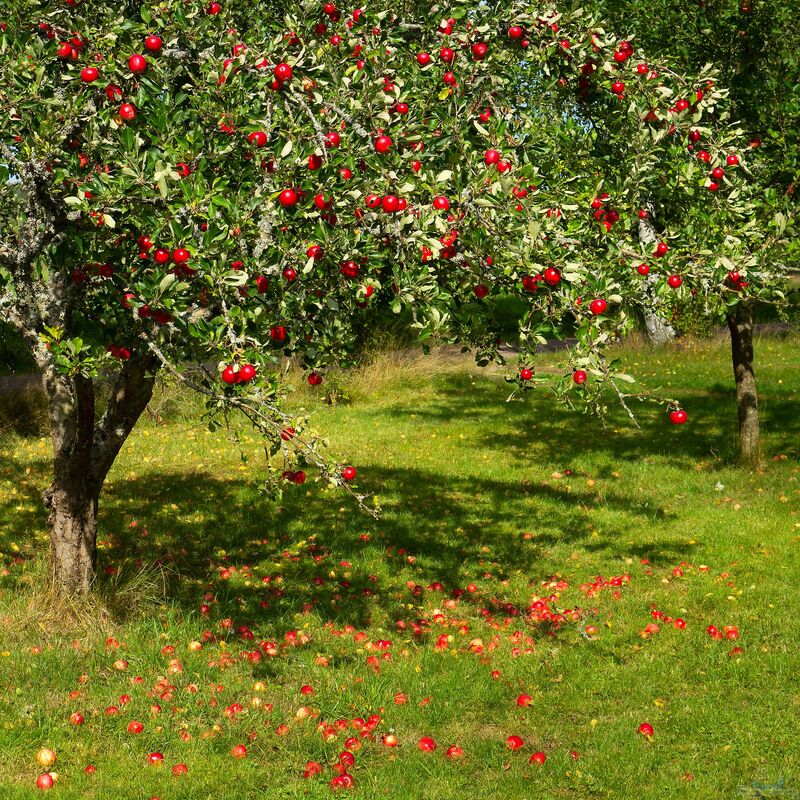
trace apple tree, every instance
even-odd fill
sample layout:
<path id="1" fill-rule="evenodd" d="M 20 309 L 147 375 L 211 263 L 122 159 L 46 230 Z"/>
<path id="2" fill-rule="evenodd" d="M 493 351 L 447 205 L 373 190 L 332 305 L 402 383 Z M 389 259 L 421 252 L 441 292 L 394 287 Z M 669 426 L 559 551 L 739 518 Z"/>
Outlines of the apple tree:
<path id="1" fill-rule="evenodd" d="M 305 481 L 307 470 L 356 494 L 356 469 L 331 462 L 317 433 L 286 410 L 281 374 L 288 362 L 304 369 L 312 386 L 325 380 L 325 366 L 349 363 L 364 325 L 403 313 L 423 343 L 434 338 L 473 349 L 481 363 L 500 357 L 489 308 L 493 295 L 522 297 L 528 309 L 520 328 L 521 368 L 512 380 L 522 391 L 554 377 L 535 373 L 535 348 L 569 318 L 579 339 L 553 384 L 567 404 L 602 410 L 610 396 L 625 406 L 647 397 L 605 352 L 630 328 L 642 301 L 641 281 L 657 275 L 657 291 L 673 297 L 697 289 L 722 299 L 773 285 L 772 264 L 760 261 L 768 231 L 750 225 L 749 153 L 710 67 L 688 77 L 648 59 L 585 13 L 511 2 L 490 5 L 458 0 L 423 10 L 389 4 L 351 8 L 316 2 L 283 5 L 255 2 L 28 0 L 0 21 L 0 100 L 6 120 L 0 135 L 0 185 L 10 222 L 0 234 L 0 315 L 23 335 L 42 374 L 54 445 L 52 485 L 46 492 L 55 584 L 65 592 L 87 592 L 94 576 L 98 500 L 109 469 L 150 399 L 157 373 L 168 371 L 205 397 L 210 415 L 243 414 L 264 436 L 268 482 L 276 489 Z M 639 231 L 665 196 L 674 211 L 645 237 Z M 676 400 L 662 399 L 673 424 L 688 420 Z"/>
<path id="2" fill-rule="evenodd" d="M 775 270 L 780 263 L 796 271 L 800 268 L 796 239 L 781 229 L 796 216 L 800 170 L 800 97 L 796 88 L 800 82 L 800 27 L 796 24 L 797 4 L 758 2 L 688 4 L 679 0 L 594 0 L 588 5 L 613 24 L 623 23 L 643 47 L 656 50 L 684 70 L 696 70 L 711 61 L 719 71 L 719 78 L 728 90 L 730 114 L 739 121 L 749 145 L 748 159 L 749 179 L 754 188 L 751 223 L 774 231 L 759 255 L 759 272 L 780 275 Z M 724 297 L 709 298 L 705 292 L 689 298 L 692 302 L 662 303 L 661 316 L 679 315 L 690 307 L 701 308 L 709 319 L 730 329 L 739 422 L 739 448 L 742 461 L 755 462 L 759 456 L 758 404 L 754 368 L 753 326 L 760 313 L 774 317 L 785 303 L 783 280 L 774 284 L 753 278 L 752 269 L 735 290 Z M 675 212 L 670 209 L 670 197 L 665 196 L 654 218 L 667 218 Z"/>

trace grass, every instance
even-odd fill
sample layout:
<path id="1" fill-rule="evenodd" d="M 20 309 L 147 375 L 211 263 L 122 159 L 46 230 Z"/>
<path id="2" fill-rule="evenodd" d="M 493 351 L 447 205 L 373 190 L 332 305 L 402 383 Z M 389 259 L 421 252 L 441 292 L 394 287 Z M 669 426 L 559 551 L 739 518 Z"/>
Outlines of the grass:
<path id="1" fill-rule="evenodd" d="M 0 780 L 3 800 L 36 796 L 36 749 L 45 745 L 58 751 L 56 798 L 318 798 L 330 796 L 331 767 L 354 728 L 326 742 L 317 724 L 380 715 L 374 734 L 355 755 L 353 798 L 632 798 L 712 798 L 785 796 L 800 789 L 799 559 L 800 535 L 800 398 L 795 337 L 762 339 L 757 348 L 767 458 L 764 469 L 750 474 L 731 465 L 735 413 L 725 341 L 683 344 L 666 350 L 630 349 L 623 354 L 632 372 L 684 399 L 691 424 L 672 429 L 658 410 L 641 409 L 639 430 L 614 413 L 606 430 L 594 419 L 561 411 L 544 395 L 509 404 L 501 375 L 446 356 L 433 363 L 388 358 L 350 381 L 351 405 L 320 405 L 304 392 L 297 396 L 330 435 L 333 452 L 359 468 L 359 488 L 378 495 L 384 514 L 376 521 L 356 510 L 345 496 L 312 484 L 290 491 L 280 507 L 268 504 L 258 492 L 258 442 L 246 438 L 247 464 L 224 439 L 198 427 L 193 408 L 162 397 L 156 414 L 143 420 L 112 473 L 101 508 L 100 589 L 82 606 L 54 611 L 44 591 L 45 516 L 38 499 L 48 477 L 48 442 L 26 430 L 0 433 L 0 548 L 6 566 L 0 582 Z M 552 594 L 555 609 L 578 609 L 576 622 L 527 621 L 517 611 Z M 659 621 L 659 633 L 643 635 L 654 608 L 687 621 L 685 631 Z M 737 641 L 711 639 L 709 625 L 738 627 Z M 260 642 L 275 642 L 278 655 L 247 659 Z M 426 734 L 438 742 L 436 753 L 420 753 L 416 741 Z M 324 764 L 322 777 L 302 778 L 308 759 Z M 517 754 L 504 749 L 510 733 L 526 741 Z M 652 742 L 636 733 L 644 720 L 655 727 Z M 379 737 L 394 730 L 400 747 L 386 748 Z M 462 761 L 444 756 L 454 742 L 466 751 Z M 165 754 L 164 767 L 147 765 L 151 750 Z M 538 749 L 549 756 L 543 767 L 527 762 Z M 236 761 L 229 750 L 246 743 L 248 758 Z M 73 710 L 86 716 L 81 728 L 67 723 Z M 288 631 L 298 631 L 307 644 L 287 644 Z M 145 723 L 140 735 L 126 733 L 133 719 Z M 521 692 L 533 697 L 530 707 L 516 706 Z M 176 763 L 187 764 L 187 775 L 170 774 Z M 296 719 L 303 705 L 313 716 Z M 415 636 L 412 623 L 428 621 Z"/>

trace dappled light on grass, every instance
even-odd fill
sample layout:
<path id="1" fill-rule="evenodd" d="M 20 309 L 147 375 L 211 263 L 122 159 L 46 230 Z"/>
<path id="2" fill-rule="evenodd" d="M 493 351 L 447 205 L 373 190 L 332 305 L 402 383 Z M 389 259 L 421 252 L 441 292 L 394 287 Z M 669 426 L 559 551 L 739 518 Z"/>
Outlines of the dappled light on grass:
<path id="1" fill-rule="evenodd" d="M 637 431 L 615 414 L 607 425 L 559 409 L 544 395 L 508 404 L 501 374 L 443 362 L 434 373 L 386 380 L 367 401 L 331 406 L 301 397 L 339 456 L 357 467 L 359 488 L 377 495 L 384 514 L 375 521 L 313 481 L 289 491 L 279 507 L 259 495 L 258 441 L 242 439 L 249 462 L 165 401 L 159 417 L 146 419 L 112 473 L 100 518 L 99 595 L 81 614 L 54 616 L 39 588 L 44 578 L 45 516 L 39 500 L 47 475 L 47 440 L 6 434 L 0 471 L 0 542 L 4 571 L 0 588 L 0 672 L 9 691 L 0 697 L 0 781 L 12 797 L 29 797 L 45 769 L 59 773 L 52 796 L 73 798 L 226 796 L 327 797 L 339 771 L 353 776 L 352 797 L 469 797 L 635 796 L 643 784 L 674 797 L 730 798 L 743 786 L 790 781 L 800 766 L 793 741 L 796 649 L 798 505 L 798 385 L 783 384 L 794 341 L 768 340 L 761 375 L 768 452 L 765 469 L 751 474 L 729 464 L 733 418 L 725 352 L 717 347 L 627 352 L 686 399 L 692 422 L 679 431 L 648 408 Z M 42 745 L 58 754 L 47 769 L 35 761 Z"/>

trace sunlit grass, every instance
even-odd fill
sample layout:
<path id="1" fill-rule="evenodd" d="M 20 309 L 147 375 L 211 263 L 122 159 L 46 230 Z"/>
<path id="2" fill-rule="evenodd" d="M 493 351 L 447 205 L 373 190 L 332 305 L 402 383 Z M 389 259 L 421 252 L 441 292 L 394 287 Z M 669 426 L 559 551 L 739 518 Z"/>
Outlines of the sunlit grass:
<path id="1" fill-rule="evenodd" d="M 673 429 L 658 409 L 641 408 L 637 430 L 616 412 L 605 429 L 591 418 L 565 412 L 544 395 L 509 403 L 501 372 L 477 370 L 462 359 L 441 356 L 435 363 L 387 355 L 348 383 L 351 404 L 320 405 L 305 390 L 298 395 L 340 459 L 357 465 L 359 489 L 378 495 L 384 514 L 376 521 L 356 510 L 347 497 L 311 483 L 288 492 L 281 506 L 270 505 L 259 493 L 259 444 L 246 433 L 247 464 L 229 443 L 199 426 L 194 405 L 177 395 L 141 424 L 115 466 L 101 504 L 100 595 L 75 613 L 54 614 L 41 588 L 46 570 L 45 514 L 38 500 L 47 478 L 48 442 L 43 438 L 3 433 L 0 467 L 0 545 L 6 570 L 0 584 L 0 784 L 3 798 L 35 796 L 36 748 L 47 744 L 58 752 L 56 798 L 325 798 L 345 733 L 326 743 L 316 723 L 380 715 L 374 736 L 355 755 L 353 796 L 401 798 L 703 797 L 756 796 L 753 782 L 798 789 L 800 688 L 797 627 L 800 530 L 800 397 L 795 338 L 762 340 L 757 347 L 766 454 L 764 470 L 750 474 L 733 466 L 735 414 L 726 342 L 688 343 L 667 350 L 631 349 L 624 356 L 629 371 L 685 400 L 691 424 Z M 553 593 L 558 609 L 578 609 L 578 622 L 528 624 L 516 610 Z M 687 622 L 685 631 L 659 620 L 660 632 L 643 636 L 653 607 Z M 254 663 L 240 655 L 274 641 L 280 654 Z M 739 639 L 715 641 L 705 631 L 708 625 L 737 627 Z M 325 765 L 321 778 L 301 778 L 308 759 Z M 436 753 L 421 753 L 415 744 L 425 734 L 438 741 Z M 444 754 L 450 743 L 464 747 L 465 759 L 451 762 Z M 527 742 L 518 754 L 503 747 L 510 733 Z M 292 629 L 311 638 L 301 647 L 285 644 Z M 622 585 L 587 591 L 598 575 Z M 379 736 L 395 731 L 401 746 L 386 749 Z M 109 583 L 129 594 L 124 603 L 110 601 Z M 636 732 L 645 720 L 656 730 L 650 743 Z M 164 752 L 165 767 L 147 765 L 150 751 Z M 527 765 L 531 752 L 547 753 L 545 766 Z M 249 757 L 236 761 L 229 749 L 246 743 Z M 391 661 L 370 644 L 390 640 Z M 138 737 L 125 731 L 133 718 L 146 726 Z M 79 729 L 67 723 L 74 710 L 87 718 Z M 232 719 L 223 712 L 235 701 L 245 708 Z M 417 637 L 412 626 L 422 618 L 432 623 Z M 186 763 L 189 774 L 172 777 L 175 763 Z M 533 697 L 529 707 L 515 705 L 520 692 Z M 237 633 L 239 625 L 253 631 L 252 642 Z M 317 717 L 295 719 L 303 705 Z M 211 613 L 200 613 L 206 593 Z"/>

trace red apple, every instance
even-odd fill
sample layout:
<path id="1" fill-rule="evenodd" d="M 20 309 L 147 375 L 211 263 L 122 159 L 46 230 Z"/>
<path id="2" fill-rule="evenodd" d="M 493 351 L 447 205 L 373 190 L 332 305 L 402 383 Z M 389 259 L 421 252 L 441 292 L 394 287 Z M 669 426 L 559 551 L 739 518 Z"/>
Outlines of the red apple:
<path id="1" fill-rule="evenodd" d="M 346 466 L 342 471 L 342 476 L 343 480 L 349 482 L 355 479 L 357 471 L 354 467 L 350 466 Z"/>
<path id="2" fill-rule="evenodd" d="M 146 58 L 140 54 L 133 54 L 128 60 L 129 69 L 135 74 L 141 74 L 145 72 L 148 66 Z"/>
<path id="3" fill-rule="evenodd" d="M 122 119 L 126 121 L 131 121 L 136 118 L 137 114 L 136 107 L 131 103 L 123 103 L 120 107 L 119 114 Z"/>
<path id="4" fill-rule="evenodd" d="M 374 147 L 377 152 L 381 154 L 385 154 L 392 146 L 393 143 L 391 138 L 385 135 L 381 135 L 374 140 Z"/>
<path id="5" fill-rule="evenodd" d="M 544 279 L 546 283 L 551 286 L 557 286 L 561 279 L 561 275 L 559 270 L 555 268 L 550 267 L 545 270 L 544 275 Z"/>
<path id="6" fill-rule="evenodd" d="M 673 274 L 668 277 L 668 284 L 671 288 L 675 289 L 679 288 L 682 284 L 682 280 L 680 276 L 675 274 Z"/>
<path id="7" fill-rule="evenodd" d="M 46 772 L 39 775 L 36 782 L 37 787 L 41 790 L 46 791 L 50 790 L 54 786 L 54 782 L 53 777 L 48 773 Z"/>
<path id="8" fill-rule="evenodd" d="M 248 136 L 248 142 L 252 145 L 256 147 L 264 147 L 267 142 L 267 134 L 262 130 L 251 132 Z"/>
<path id="9" fill-rule="evenodd" d="M 380 204 L 384 212 L 389 213 L 393 213 L 399 210 L 399 199 L 393 195 L 386 195 L 381 200 Z"/>
<path id="10" fill-rule="evenodd" d="M 482 42 L 472 44 L 471 50 L 474 60 L 481 60 L 487 56 L 488 50 L 488 45 Z"/>
<path id="11" fill-rule="evenodd" d="M 291 79 L 293 75 L 292 67 L 288 64 L 284 62 L 280 63 L 274 68 L 273 73 L 276 79 L 281 82 L 285 82 Z"/>
<path id="12" fill-rule="evenodd" d="M 298 201 L 298 195 L 295 189 L 291 188 L 287 188 L 280 193 L 279 198 L 279 202 L 284 208 L 293 207 Z"/>
<path id="13" fill-rule="evenodd" d="M 431 737 L 425 736 L 419 739 L 418 746 L 419 749 L 425 752 L 432 752 L 436 750 L 437 746 L 435 741 Z"/>
<path id="14" fill-rule="evenodd" d="M 241 383 L 247 383 L 254 379 L 256 375 L 256 368 L 251 364 L 247 363 L 242 365 L 238 374 L 238 381 Z"/>

